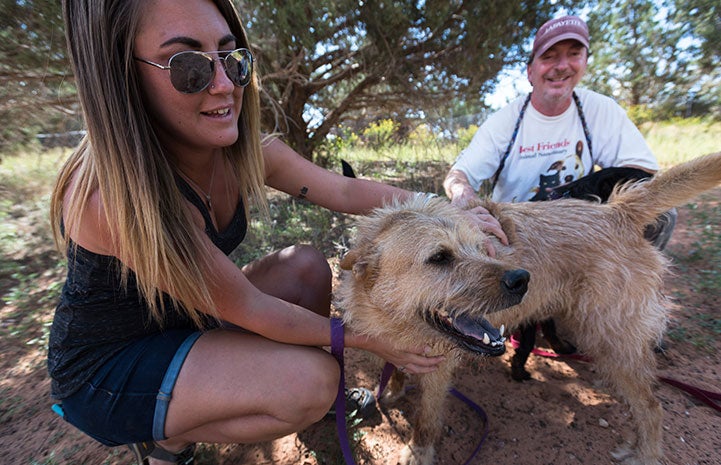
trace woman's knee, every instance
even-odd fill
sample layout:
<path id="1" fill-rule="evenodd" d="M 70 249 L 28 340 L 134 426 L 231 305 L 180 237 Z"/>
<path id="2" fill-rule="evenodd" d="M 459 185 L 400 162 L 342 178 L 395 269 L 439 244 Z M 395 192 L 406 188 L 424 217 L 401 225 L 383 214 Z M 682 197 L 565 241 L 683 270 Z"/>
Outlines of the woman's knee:
<path id="1" fill-rule="evenodd" d="M 340 378 L 340 369 L 335 359 L 326 353 L 316 357 L 307 358 L 303 363 L 304 376 L 299 380 L 296 406 L 298 415 L 297 422 L 309 425 L 322 419 L 331 407 L 337 395 Z"/>
<path id="2" fill-rule="evenodd" d="M 298 245 L 285 249 L 282 253 L 292 275 L 288 283 L 292 288 L 291 292 L 295 297 L 294 302 L 321 315 L 328 316 L 330 309 L 330 303 L 332 287 L 332 272 L 325 256 L 317 250 L 307 245 Z"/>
<path id="3" fill-rule="evenodd" d="M 290 266 L 292 266 L 297 275 L 301 279 L 312 279 L 323 283 L 332 281 L 332 274 L 327 259 L 320 251 L 308 245 L 295 245 L 285 249 L 281 252 L 288 260 Z"/>

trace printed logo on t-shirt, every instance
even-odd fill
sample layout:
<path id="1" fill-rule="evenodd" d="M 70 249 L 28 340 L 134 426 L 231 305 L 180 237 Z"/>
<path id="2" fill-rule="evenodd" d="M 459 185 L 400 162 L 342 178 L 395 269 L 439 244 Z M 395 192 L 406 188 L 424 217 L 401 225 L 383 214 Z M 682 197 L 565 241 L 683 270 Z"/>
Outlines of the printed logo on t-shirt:
<path id="1" fill-rule="evenodd" d="M 561 185 L 569 183 L 578 179 L 583 176 L 585 172 L 582 160 L 582 155 L 584 146 L 584 142 L 580 139 L 575 145 L 575 153 L 570 153 L 565 149 L 571 145 L 567 140 L 553 144 L 538 144 L 539 147 L 543 146 L 548 152 L 538 154 L 546 158 L 550 158 L 548 167 L 545 172 L 539 175 L 539 185 L 530 190 L 533 195 L 529 200 L 532 201 L 543 201 L 548 199 L 549 194 L 552 189 Z"/>

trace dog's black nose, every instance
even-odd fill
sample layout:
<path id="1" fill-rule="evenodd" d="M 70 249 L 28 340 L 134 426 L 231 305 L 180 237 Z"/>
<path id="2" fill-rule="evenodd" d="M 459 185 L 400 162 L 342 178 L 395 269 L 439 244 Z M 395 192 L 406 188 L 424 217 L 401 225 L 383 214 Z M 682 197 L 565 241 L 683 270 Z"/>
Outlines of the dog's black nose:
<path id="1" fill-rule="evenodd" d="M 504 273 L 501 280 L 501 286 L 504 291 L 505 292 L 512 295 L 523 296 L 527 291 L 528 287 L 528 283 L 530 279 L 530 273 L 523 269 L 515 269 Z"/>

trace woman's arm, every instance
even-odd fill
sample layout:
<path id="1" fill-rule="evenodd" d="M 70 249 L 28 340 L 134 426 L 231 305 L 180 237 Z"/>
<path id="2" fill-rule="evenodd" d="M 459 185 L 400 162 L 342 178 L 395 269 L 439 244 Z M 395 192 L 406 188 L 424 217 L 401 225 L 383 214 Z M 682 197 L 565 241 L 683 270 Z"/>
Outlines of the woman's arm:
<path id="1" fill-rule="evenodd" d="M 274 138 L 264 146 L 264 153 L 267 185 L 296 197 L 307 198 L 310 202 L 334 211 L 356 214 L 364 214 L 391 201 L 395 198 L 401 200 L 411 197 L 414 193 L 394 186 L 362 179 L 352 178 L 324 169 L 305 159 L 280 140 Z"/>

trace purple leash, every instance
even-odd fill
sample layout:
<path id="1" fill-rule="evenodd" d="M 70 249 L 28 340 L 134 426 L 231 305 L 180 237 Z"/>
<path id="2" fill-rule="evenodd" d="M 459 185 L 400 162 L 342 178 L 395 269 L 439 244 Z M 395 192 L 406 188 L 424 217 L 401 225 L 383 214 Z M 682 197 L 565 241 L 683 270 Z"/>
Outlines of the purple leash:
<path id="1" fill-rule="evenodd" d="M 471 462 L 479 452 L 489 433 L 489 424 L 487 416 L 484 410 L 476 403 L 454 388 L 450 388 L 449 392 L 468 406 L 478 414 L 484 423 L 484 431 L 476 447 L 463 465 L 469 465 Z"/>
<path id="2" fill-rule="evenodd" d="M 338 393 L 334 404 L 335 410 L 336 423 L 341 450 L 347 465 L 356 465 L 348 440 L 347 426 L 345 419 L 345 399 L 344 354 L 344 334 L 343 323 L 340 318 L 331 318 L 331 354 L 337 359 L 340 369 L 340 379 Z M 484 410 L 476 403 L 454 388 L 450 388 L 449 392 L 468 406 L 478 414 L 484 423 L 484 431 L 478 444 L 464 464 L 469 465 L 478 453 L 489 433 L 488 419 Z M 380 398 L 392 374 L 396 367 L 390 363 L 386 363 L 383 369 L 379 383 L 377 399 Z"/>
<path id="3" fill-rule="evenodd" d="M 463 465 L 469 465 L 471 462 L 479 452 L 489 433 L 489 424 L 487 416 L 485 412 L 479 405 L 456 389 L 450 387 L 449 392 L 468 406 L 477 413 L 484 423 L 484 430 L 480 440 L 476 447 Z M 386 363 L 382 371 L 377 394 L 377 398 L 380 398 L 390 378 L 396 367 L 390 363 Z"/>
<path id="4" fill-rule="evenodd" d="M 340 446 L 345 461 L 347 465 L 355 465 L 355 463 L 348 439 L 347 427 L 345 419 L 346 402 L 345 401 L 344 358 L 344 331 L 342 319 L 336 318 L 331 318 L 331 354 L 337 359 L 340 369 L 340 378 L 338 392 L 334 405 L 335 409 L 336 424 L 338 433 Z"/>

